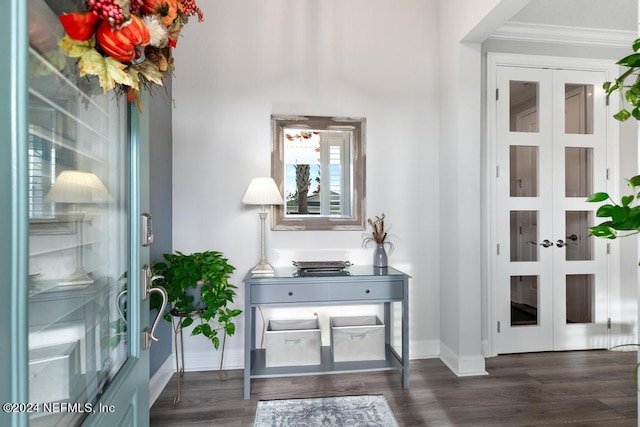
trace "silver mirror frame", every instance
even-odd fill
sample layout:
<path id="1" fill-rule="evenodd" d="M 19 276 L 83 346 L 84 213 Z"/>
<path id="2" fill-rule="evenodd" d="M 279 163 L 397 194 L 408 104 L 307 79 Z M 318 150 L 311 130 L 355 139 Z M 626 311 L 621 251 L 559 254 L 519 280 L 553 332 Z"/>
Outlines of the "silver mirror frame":
<path id="1" fill-rule="evenodd" d="M 285 215 L 284 206 L 272 206 L 272 230 L 365 230 L 365 171 L 366 167 L 365 154 L 366 118 L 281 115 L 272 115 L 271 120 L 272 144 L 271 156 L 272 168 L 272 177 L 278 185 L 280 191 L 284 196 L 285 176 L 284 153 L 284 129 L 317 130 L 343 130 L 351 132 L 353 136 L 352 143 L 353 156 L 352 160 L 353 176 L 352 188 L 353 202 L 352 216 L 346 217 Z"/>

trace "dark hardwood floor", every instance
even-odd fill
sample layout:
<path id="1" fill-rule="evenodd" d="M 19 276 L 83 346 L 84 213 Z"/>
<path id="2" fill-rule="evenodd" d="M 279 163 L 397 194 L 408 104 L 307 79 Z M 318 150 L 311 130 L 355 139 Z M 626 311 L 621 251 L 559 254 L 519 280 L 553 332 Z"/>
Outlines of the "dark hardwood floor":
<path id="1" fill-rule="evenodd" d="M 251 400 L 243 401 L 243 370 L 227 371 L 228 379 L 221 382 L 217 372 L 186 372 L 183 378 L 182 401 L 176 406 L 172 405 L 176 390 L 176 375 L 169 383 L 151 409 L 150 421 L 152 426 L 252 426 L 258 400 L 366 394 L 384 394 L 401 426 L 547 426 L 559 425 L 594 426 L 637 426 L 636 386 L 634 379 L 636 352 L 617 352 L 604 350 L 506 355 L 486 359 L 487 376 L 455 377 L 439 359 L 411 360 L 411 388 L 402 390 L 398 371 L 252 380 Z"/>

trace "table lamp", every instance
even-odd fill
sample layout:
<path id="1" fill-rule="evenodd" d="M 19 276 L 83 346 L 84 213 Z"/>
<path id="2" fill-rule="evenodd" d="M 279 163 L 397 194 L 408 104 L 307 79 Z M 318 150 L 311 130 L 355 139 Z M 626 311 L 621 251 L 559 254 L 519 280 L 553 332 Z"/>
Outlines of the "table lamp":
<path id="1" fill-rule="evenodd" d="M 99 178 L 93 173 L 70 170 L 62 172 L 56 179 L 51 189 L 44 199 L 45 202 L 66 203 L 74 204 L 70 213 L 72 218 L 76 235 L 76 270 L 58 284 L 62 286 L 84 285 L 94 283 L 92 273 L 85 271 L 83 265 L 83 252 L 82 248 L 83 240 L 83 230 L 82 223 L 84 219 L 85 213 L 80 210 L 81 204 L 94 203 L 102 203 L 108 201 L 112 198 L 110 193 Z"/>
<path id="2" fill-rule="evenodd" d="M 252 180 L 241 202 L 247 205 L 260 205 L 261 207 L 259 214 L 261 221 L 261 244 L 260 261 L 251 272 L 254 275 L 262 275 L 266 276 L 275 274 L 272 266 L 267 263 L 265 256 L 265 221 L 267 214 L 267 206 L 276 205 L 281 205 L 285 202 L 274 180 L 270 177 L 259 177 Z"/>

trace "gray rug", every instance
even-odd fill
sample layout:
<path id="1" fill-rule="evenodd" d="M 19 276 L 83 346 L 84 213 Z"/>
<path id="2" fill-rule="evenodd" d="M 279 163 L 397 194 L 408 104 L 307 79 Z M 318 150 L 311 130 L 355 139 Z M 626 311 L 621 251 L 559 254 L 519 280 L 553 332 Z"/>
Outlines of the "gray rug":
<path id="1" fill-rule="evenodd" d="M 305 427 L 328 426 L 334 427 L 341 426 L 397 427 L 398 424 L 384 396 L 380 395 L 366 395 L 362 396 L 351 396 L 299 399 L 258 401 L 254 427 Z"/>

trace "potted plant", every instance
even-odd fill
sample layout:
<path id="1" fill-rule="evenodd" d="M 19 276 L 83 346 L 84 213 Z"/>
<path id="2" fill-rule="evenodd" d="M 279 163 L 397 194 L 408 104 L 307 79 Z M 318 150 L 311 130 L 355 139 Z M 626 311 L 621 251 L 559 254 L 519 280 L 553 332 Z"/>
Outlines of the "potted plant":
<path id="1" fill-rule="evenodd" d="M 391 226 L 385 227 L 385 215 L 383 212 L 380 216 L 376 216 L 374 220 L 370 218 L 368 222 L 372 229 L 371 233 L 365 233 L 362 235 L 363 239 L 362 246 L 367 247 L 368 243 L 374 243 L 376 246 L 376 250 L 374 254 L 373 265 L 376 267 L 380 267 L 384 268 L 387 267 L 387 253 L 385 249 L 385 245 L 389 247 L 389 254 L 391 254 L 394 248 L 393 244 L 390 240 L 390 236 L 388 232 Z"/>
<path id="2" fill-rule="evenodd" d="M 232 320 L 243 312 L 238 309 L 229 308 L 229 304 L 234 302 L 237 287 L 229 283 L 229 279 L 235 269 L 228 261 L 221 252 L 213 251 L 198 252 L 187 254 L 177 251 L 174 254 L 162 254 L 166 262 L 158 262 L 153 265 L 154 274 L 163 275 L 163 279 L 158 279 L 155 283 L 164 287 L 167 292 L 168 302 L 172 307 L 171 311 L 164 314 L 164 318 L 171 323 L 173 316 L 181 318 L 181 328 L 190 327 L 198 318 L 200 323 L 193 328 L 191 335 L 202 335 L 210 340 L 217 350 L 220 344 L 219 330 L 231 337 L 235 332 L 235 325 Z"/>

